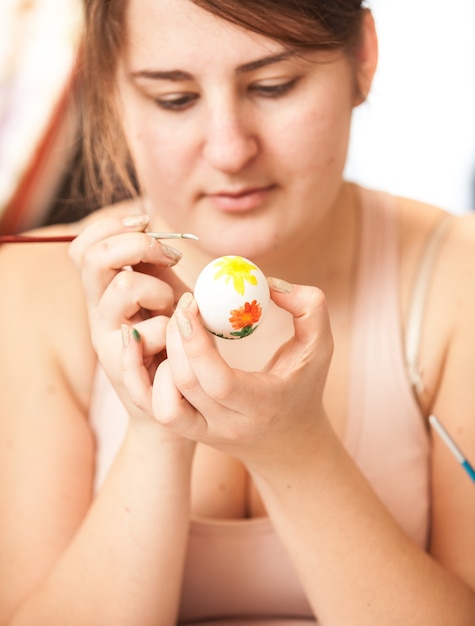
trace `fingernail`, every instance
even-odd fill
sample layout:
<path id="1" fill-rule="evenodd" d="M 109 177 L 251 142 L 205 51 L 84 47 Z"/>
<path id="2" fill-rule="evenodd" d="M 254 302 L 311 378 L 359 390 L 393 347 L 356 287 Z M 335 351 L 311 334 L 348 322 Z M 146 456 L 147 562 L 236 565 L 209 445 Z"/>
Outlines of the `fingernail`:
<path id="1" fill-rule="evenodd" d="M 193 300 L 193 294 L 189 292 L 184 292 L 186 293 L 183 293 L 179 300 L 177 304 L 177 309 L 184 309 L 188 307 L 191 303 Z"/>
<path id="2" fill-rule="evenodd" d="M 126 324 L 121 324 L 121 334 L 122 344 L 125 349 L 130 343 L 130 336 L 139 344 L 141 340 L 141 335 L 135 328 L 131 327 Z"/>
<path id="3" fill-rule="evenodd" d="M 267 279 L 270 289 L 277 292 L 286 294 L 290 293 L 293 289 L 293 285 L 290 283 L 282 279 L 272 277 L 268 277 Z"/>
<path id="4" fill-rule="evenodd" d="M 179 309 L 177 308 L 175 312 L 175 316 L 177 327 L 179 332 L 182 337 L 187 338 L 191 336 L 192 332 L 192 327 L 191 322 L 187 314 L 183 309 Z"/>
<path id="5" fill-rule="evenodd" d="M 125 227 L 135 229 L 144 229 L 149 223 L 150 219 L 147 214 L 138 214 L 134 215 L 128 216 L 122 218 L 122 223 Z"/>
<path id="6" fill-rule="evenodd" d="M 165 244 L 161 244 L 162 252 L 163 250 L 164 255 L 170 259 L 175 263 L 177 263 L 182 257 L 183 256 L 181 252 L 175 248 L 167 245 Z"/>
<path id="7" fill-rule="evenodd" d="M 125 324 L 121 324 L 121 335 L 122 345 L 125 349 L 129 344 L 130 338 L 129 326 Z"/>

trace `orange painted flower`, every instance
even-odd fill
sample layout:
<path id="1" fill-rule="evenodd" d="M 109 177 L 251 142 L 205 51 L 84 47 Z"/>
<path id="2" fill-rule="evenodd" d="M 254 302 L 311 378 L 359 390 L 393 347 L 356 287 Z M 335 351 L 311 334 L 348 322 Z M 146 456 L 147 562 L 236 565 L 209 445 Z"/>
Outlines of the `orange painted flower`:
<path id="1" fill-rule="evenodd" d="M 242 307 L 231 311 L 231 316 L 229 320 L 232 326 L 236 330 L 240 330 L 244 328 L 251 327 L 258 322 L 262 314 L 262 308 L 260 304 L 259 305 L 255 299 L 250 303 L 246 302 Z"/>

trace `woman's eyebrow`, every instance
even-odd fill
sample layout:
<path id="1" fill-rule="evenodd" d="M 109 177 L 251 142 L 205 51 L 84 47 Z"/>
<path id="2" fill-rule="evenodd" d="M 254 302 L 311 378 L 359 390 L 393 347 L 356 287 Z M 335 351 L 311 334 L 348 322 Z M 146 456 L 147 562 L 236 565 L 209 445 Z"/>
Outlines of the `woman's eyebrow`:
<path id="1" fill-rule="evenodd" d="M 185 81 L 193 79 L 193 75 L 188 72 L 180 70 L 160 70 L 144 69 L 142 70 L 134 71 L 129 74 L 133 78 L 143 78 L 151 80 Z"/>
<path id="2" fill-rule="evenodd" d="M 194 78 L 193 74 L 183 70 L 162 70 L 144 69 L 129 73 L 132 78 L 142 78 L 152 80 L 184 81 L 193 80 Z M 296 51 L 286 51 L 280 53 L 264 57 L 241 65 L 236 68 L 236 74 L 241 74 L 253 71 L 269 65 L 275 64 L 295 55 Z"/>
<path id="3" fill-rule="evenodd" d="M 297 51 L 290 50 L 268 56 L 246 63 L 238 67 L 236 71 L 237 74 L 240 74 L 253 71 L 269 65 L 277 63 L 287 59 L 297 54 Z"/>

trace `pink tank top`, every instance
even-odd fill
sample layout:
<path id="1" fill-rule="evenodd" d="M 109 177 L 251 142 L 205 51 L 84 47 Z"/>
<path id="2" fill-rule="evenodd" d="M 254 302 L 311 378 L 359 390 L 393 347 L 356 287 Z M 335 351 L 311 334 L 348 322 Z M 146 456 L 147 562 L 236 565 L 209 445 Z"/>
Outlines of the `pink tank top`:
<path id="1" fill-rule="evenodd" d="M 408 377 L 401 333 L 398 266 L 398 229 L 393 197 L 380 192 L 371 192 L 361 189 L 362 226 L 359 264 L 352 327 L 350 385 L 345 446 L 390 512 L 409 536 L 421 547 L 426 547 L 428 532 L 429 494 L 429 459 L 430 451 L 428 435 Z M 180 624 L 213 621 L 213 626 L 245 626 L 302 626 L 302 620 L 316 623 L 292 564 L 268 518 L 238 520 L 192 520 L 179 617 Z M 90 419 L 97 438 L 96 493 L 100 487 L 125 434 L 127 416 L 102 370 L 98 368 Z"/>

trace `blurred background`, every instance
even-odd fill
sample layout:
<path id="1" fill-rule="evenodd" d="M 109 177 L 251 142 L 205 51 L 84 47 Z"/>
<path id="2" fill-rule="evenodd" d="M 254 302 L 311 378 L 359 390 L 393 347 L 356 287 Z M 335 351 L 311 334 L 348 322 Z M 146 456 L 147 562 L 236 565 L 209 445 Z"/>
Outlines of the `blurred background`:
<path id="1" fill-rule="evenodd" d="M 0 0 L 0 233 L 12 233 L 40 224 L 45 220 L 65 178 L 76 148 L 78 121 L 74 95 L 75 91 L 74 77 L 82 19 L 81 0 Z"/>
<path id="2" fill-rule="evenodd" d="M 361 184 L 435 204 L 455 213 L 464 213 L 475 209 L 475 0 L 368 0 L 367 4 L 373 11 L 380 39 L 380 62 L 369 99 L 355 111 L 346 176 Z M 68 175 L 74 164 L 77 145 L 78 115 L 74 95 L 77 86 L 74 79 L 81 25 L 81 0 L 0 0 L 0 233 L 14 233 L 56 219 L 71 219 L 74 215 L 74 203 L 68 203 Z"/>
<path id="3" fill-rule="evenodd" d="M 379 36 L 380 59 L 369 100 L 356 110 L 346 176 L 363 184 L 435 204 L 456 213 L 462 213 L 475 209 L 475 0 L 369 0 L 367 4 L 373 11 Z"/>

